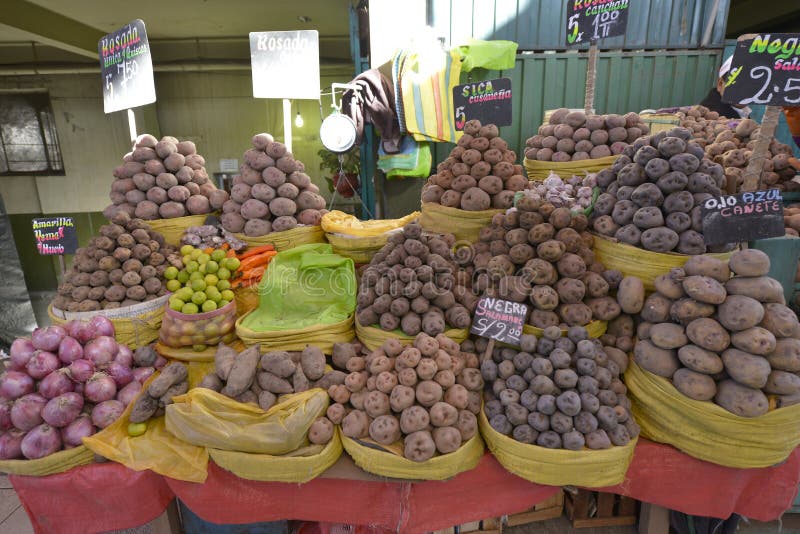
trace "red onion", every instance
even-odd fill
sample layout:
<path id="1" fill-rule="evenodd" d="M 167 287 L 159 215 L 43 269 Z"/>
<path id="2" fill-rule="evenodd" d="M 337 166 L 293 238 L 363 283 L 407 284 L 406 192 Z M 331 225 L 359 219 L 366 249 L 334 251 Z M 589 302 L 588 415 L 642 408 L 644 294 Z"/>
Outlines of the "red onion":
<path id="1" fill-rule="evenodd" d="M 12 344 L 10 348 L 10 368 L 14 370 L 20 371 L 24 369 L 26 364 L 35 353 L 36 349 L 28 338 L 17 338 Z"/>
<path id="2" fill-rule="evenodd" d="M 91 421 L 91 417 L 87 414 L 80 414 L 73 422 L 61 429 L 61 436 L 65 447 L 74 447 L 82 445 L 82 438 L 92 436 L 95 432 L 95 428 Z"/>
<path id="3" fill-rule="evenodd" d="M 48 400 L 36 393 L 32 393 L 19 398 L 15 401 L 10 413 L 12 423 L 18 430 L 28 431 L 35 427 L 43 422 L 41 413 Z"/>
<path id="4" fill-rule="evenodd" d="M 0 400 L 0 430 L 6 431 L 13 426 L 10 415 L 11 415 L 11 409 L 13 406 L 13 401 L 4 400 Z"/>
<path id="5" fill-rule="evenodd" d="M 46 424 L 41 424 L 33 429 L 22 439 L 21 448 L 22 454 L 29 459 L 36 459 L 44 457 L 54 453 L 60 450 L 62 445 L 61 441 L 60 432 L 55 428 Z"/>
<path id="6" fill-rule="evenodd" d="M 84 403 L 83 396 L 77 393 L 69 392 L 58 396 L 47 402 L 42 412 L 42 419 L 49 425 L 60 428 L 66 426 L 76 419 L 82 410 Z"/>
<path id="7" fill-rule="evenodd" d="M 66 330 L 60 326 L 47 326 L 49 327 L 35 329 L 32 334 L 31 339 L 33 345 L 36 349 L 51 352 L 56 351 L 61 341 L 67 334 Z"/>
<path id="8" fill-rule="evenodd" d="M 51 373 L 39 382 L 38 386 L 38 390 L 41 395 L 47 399 L 52 399 L 60 395 L 74 390 L 74 384 L 70 378 L 69 372 L 67 368 L 61 368 Z"/>
<path id="9" fill-rule="evenodd" d="M 103 429 L 109 426 L 121 416 L 125 408 L 122 402 L 115 400 L 107 400 L 96 405 L 92 411 L 91 416 L 92 423 L 99 428 Z"/>
<path id="10" fill-rule="evenodd" d="M 72 320 L 65 324 L 68 335 L 74 338 L 82 345 L 84 345 L 91 340 L 94 333 L 88 322 L 79 320 Z"/>
<path id="11" fill-rule="evenodd" d="M 84 395 L 88 401 L 98 403 L 112 399 L 115 397 L 117 389 L 114 380 L 108 374 L 101 372 L 96 372 L 85 382 Z"/>
<path id="12" fill-rule="evenodd" d="M 101 366 L 110 363 L 116 357 L 118 350 L 118 346 L 113 337 L 105 336 L 100 336 L 95 338 L 85 345 L 84 350 L 84 358 L 90 360 L 97 366 Z"/>
<path id="13" fill-rule="evenodd" d="M 140 382 L 138 383 L 144 384 L 147 379 L 155 372 L 155 367 L 139 367 L 132 370 L 134 380 Z"/>
<path id="14" fill-rule="evenodd" d="M 69 364 L 75 360 L 83 358 L 83 346 L 74 338 L 67 336 L 62 339 L 58 349 L 58 358 L 65 364 Z"/>
<path id="15" fill-rule="evenodd" d="M 127 407 L 130 403 L 134 401 L 140 392 L 142 388 L 142 384 L 134 379 L 133 381 L 128 384 L 121 389 L 117 394 L 117 398 L 121 403 Z"/>
<path id="16" fill-rule="evenodd" d="M 67 369 L 71 378 L 78 383 L 82 383 L 89 379 L 95 371 L 94 363 L 85 359 L 80 359 L 71 363 Z"/>
<path id="17" fill-rule="evenodd" d="M 106 369 L 105 372 L 113 378 L 118 389 L 130 383 L 133 379 L 132 369 L 129 367 L 117 362 L 111 362 Z"/>
<path id="18" fill-rule="evenodd" d="M 51 352 L 39 350 L 28 362 L 25 369 L 28 375 L 35 379 L 41 379 L 48 375 L 60 367 L 60 363 L 58 357 Z"/>
<path id="19" fill-rule="evenodd" d="M 74 392 L 78 393 L 82 395 L 83 395 L 84 389 L 84 383 L 76 383 L 74 388 Z"/>
<path id="20" fill-rule="evenodd" d="M 127 367 L 133 367 L 133 351 L 128 347 L 126 345 L 118 344 L 118 352 L 114 360 L 114 361 L 126 366 Z"/>
<path id="21" fill-rule="evenodd" d="M 154 366 L 156 369 L 160 369 L 164 367 L 168 362 L 164 357 L 160 356 L 159 355 L 155 362 Z"/>
<path id="22" fill-rule="evenodd" d="M 94 332 L 93 339 L 102 336 L 115 337 L 115 331 L 113 323 L 106 317 L 97 315 L 91 318 L 89 325 Z"/>
<path id="23" fill-rule="evenodd" d="M 23 439 L 27 434 L 23 431 L 12 428 L 0 436 L 0 459 L 6 460 L 11 459 L 17 459 L 22 458 L 21 446 Z"/>
<path id="24" fill-rule="evenodd" d="M 9 371 L 0 375 L 0 396 L 9 400 L 14 400 L 22 396 L 34 392 L 34 379 L 27 374 L 17 371 Z"/>

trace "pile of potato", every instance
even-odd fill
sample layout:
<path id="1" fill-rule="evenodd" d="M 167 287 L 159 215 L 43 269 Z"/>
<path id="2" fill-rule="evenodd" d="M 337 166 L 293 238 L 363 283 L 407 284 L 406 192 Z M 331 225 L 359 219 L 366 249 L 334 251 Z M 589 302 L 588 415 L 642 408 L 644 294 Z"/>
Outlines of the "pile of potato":
<path id="1" fill-rule="evenodd" d="M 715 162 L 723 165 L 726 178 L 736 181 L 737 191 L 743 183 L 743 176 L 760 130 L 759 124 L 752 119 L 731 119 L 722 117 L 702 106 L 694 106 L 678 113 L 682 126 L 690 130 L 697 144 L 705 149 L 706 154 Z M 768 187 L 776 187 L 789 191 L 800 191 L 800 184 L 791 181 L 798 172 L 790 163 L 792 152 L 790 147 L 772 138 L 762 171 L 761 180 Z"/>
<path id="2" fill-rule="evenodd" d="M 629 313 L 640 313 L 634 357 L 636 363 L 650 372 L 669 379 L 682 394 L 699 401 L 712 401 L 742 418 L 764 415 L 769 409 L 768 395 L 776 395 L 778 407 L 800 402 L 800 325 L 794 312 L 785 305 L 783 289 L 779 282 L 767 276 L 770 265 L 769 257 L 757 249 L 736 251 L 727 262 L 705 256 L 692 257 L 681 269 L 675 269 L 655 279 L 656 292 L 645 300 L 642 287 L 620 287 L 620 302 L 627 304 Z"/>
<path id="3" fill-rule="evenodd" d="M 636 113 L 631 112 L 623 116 L 614 114 L 604 115 L 587 115 L 581 111 L 571 111 L 562 107 L 551 114 L 548 124 L 541 125 L 537 134 L 526 140 L 525 157 L 530 160 L 561 162 L 575 161 L 600 158 L 620 154 L 628 144 L 632 143 L 638 138 L 649 133 L 649 128 Z"/>
<path id="4" fill-rule="evenodd" d="M 354 439 L 370 438 L 379 444 L 389 446 L 403 439 L 405 458 L 419 462 L 432 458 L 436 453 L 445 454 L 454 452 L 478 432 L 476 415 L 481 407 L 481 393 L 484 383 L 478 368 L 479 360 L 470 341 L 461 345 L 442 334 L 433 337 L 420 332 L 411 345 L 403 345 L 398 339 L 389 339 L 378 349 L 362 357 L 350 344 L 335 344 L 332 357 L 334 367 L 348 371 L 343 384 L 332 386 L 327 390 L 333 402 L 327 410 L 328 419 L 341 426 L 344 435 Z"/>
<path id="5" fill-rule="evenodd" d="M 165 243 L 162 235 L 151 230 L 142 219 L 131 219 L 125 211 L 115 214 L 111 224 L 100 227 L 100 235 L 92 238 L 87 246 L 77 250 L 71 268 L 64 276 L 58 288 L 58 295 L 52 303 L 55 308 L 71 312 L 84 312 L 128 306 L 155 299 L 168 293 L 161 278 L 167 267 L 170 256 L 175 259 L 176 250 L 170 245 Z"/>
<path id="6" fill-rule="evenodd" d="M 474 269 L 473 291 L 477 294 L 484 294 L 516 302 L 529 302 L 533 305 L 527 322 L 538 328 L 553 326 L 583 326 L 595 319 L 610 321 L 620 315 L 620 307 L 609 292 L 615 289 L 622 277 L 618 271 L 608 271 L 596 260 L 591 248 L 594 239 L 586 230 L 588 223 L 586 215 L 573 213 L 568 207 L 556 208 L 531 191 L 526 191 L 513 210 L 495 216 L 490 225 L 480 230 L 479 241 L 473 246 L 474 255 L 471 259 Z"/>
<path id="7" fill-rule="evenodd" d="M 491 124 L 483 126 L 478 120 L 469 120 L 464 127 L 464 134 L 446 160 L 437 166 L 437 173 L 430 176 L 422 190 L 422 202 L 438 203 L 444 206 L 470 211 L 481 211 L 489 209 L 506 209 L 512 206 L 515 192 L 524 190 L 529 185 L 523 166 L 515 164 L 517 155 L 499 135 L 498 126 Z"/>
<path id="8" fill-rule="evenodd" d="M 793 204 L 784 208 L 784 223 L 786 231 L 786 235 L 789 236 L 800 237 L 800 204 Z"/>
<path id="9" fill-rule="evenodd" d="M 295 160 L 284 144 L 274 140 L 273 136 L 267 133 L 259 133 L 252 138 L 253 147 L 244 153 L 240 173 L 234 179 L 229 199 L 223 203 L 221 221 L 225 230 L 253 237 L 262 236 L 272 232 L 286 231 L 301 225 L 319 225 L 322 215 L 327 212 L 324 199 L 319 193 L 319 189 L 304 172 L 305 168 L 302 162 Z"/>
<path id="10" fill-rule="evenodd" d="M 596 200 L 591 217 L 592 228 L 599 234 L 617 239 L 621 242 L 659 253 L 676 252 L 689 255 L 704 254 L 706 249 L 702 233 L 701 205 L 707 199 L 722 194 L 726 178 L 722 167 L 706 158 L 703 149 L 691 140 L 691 131 L 678 127 L 671 130 L 639 139 L 625 149 L 613 166 L 598 173 L 596 182 L 603 192 Z M 724 245 L 712 251 L 725 250 Z"/>
<path id="11" fill-rule="evenodd" d="M 510 348 L 495 348 L 491 358 L 481 362 L 481 372 L 486 386 L 484 411 L 493 429 L 520 442 L 555 449 L 582 450 L 585 446 L 592 450 L 626 445 L 639 434 L 639 428 L 632 416 L 626 387 L 620 379 L 628 364 L 628 357 L 623 351 L 613 348 L 604 348 L 599 339 L 590 339 L 585 328 L 571 327 L 566 337 L 561 337 L 561 331 L 556 327 L 548 327 L 540 339 L 527 335 L 521 336 L 521 350 Z"/>
<path id="12" fill-rule="evenodd" d="M 159 141 L 153 135 L 143 134 L 137 138 L 133 151 L 123 156 L 123 163 L 114 170 L 115 180 L 112 184 L 110 196 L 112 203 L 102 213 L 110 220 L 119 212 L 125 212 L 131 217 L 147 220 L 172 218 L 209 213 L 220 208 L 227 198 L 227 192 L 218 189 L 209 181 L 204 158 L 196 152 L 195 144 L 191 141 L 180 141 L 174 137 L 166 136 Z"/>
<path id="13" fill-rule="evenodd" d="M 402 232 L 393 233 L 380 251 L 374 255 L 369 265 L 362 273 L 357 299 L 357 320 L 361 326 L 376 325 L 387 332 L 399 329 L 408 336 L 414 336 L 422 332 L 434 336 L 445 331 L 447 326 L 460 329 L 468 328 L 471 323 L 471 311 L 475 308 L 478 298 L 467 289 L 468 271 L 457 269 L 451 250 L 455 240 L 452 234 L 437 236 L 423 235 L 421 227 L 416 221 L 405 226 Z"/>

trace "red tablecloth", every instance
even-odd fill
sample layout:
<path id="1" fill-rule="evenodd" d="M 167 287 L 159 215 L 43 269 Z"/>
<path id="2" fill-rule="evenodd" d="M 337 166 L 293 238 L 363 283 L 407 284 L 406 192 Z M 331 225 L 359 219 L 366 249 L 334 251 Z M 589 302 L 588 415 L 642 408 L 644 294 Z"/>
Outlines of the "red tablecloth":
<path id="1" fill-rule="evenodd" d="M 447 481 L 410 482 L 321 477 L 305 484 L 269 483 L 243 480 L 209 462 L 209 479 L 202 485 L 160 477 L 150 472 L 135 472 L 115 464 L 102 464 L 80 467 L 66 473 L 40 478 L 14 476 L 10 478 L 38 532 L 92 532 L 127 528 L 147 522 L 161 514 L 171 498 L 177 496 L 202 519 L 216 523 L 240 524 L 281 519 L 292 519 L 374 525 L 394 531 L 413 532 L 429 531 L 475 520 L 523 511 L 553 495 L 558 489 L 528 482 L 507 472 L 491 455 L 486 454 L 476 468 Z M 625 480 L 618 486 L 602 489 L 691 514 L 726 518 L 734 512 L 762 521 L 775 520 L 791 505 L 800 482 L 800 448 L 782 464 L 771 468 L 742 470 L 726 468 L 691 458 L 671 447 L 641 440 Z"/>
<path id="2" fill-rule="evenodd" d="M 150 471 L 137 472 L 115 463 L 104 463 L 78 467 L 66 472 L 45 477 L 34 477 L 10 475 L 9 478 L 37 533 L 84 534 L 131 528 L 147 523 L 162 514 L 174 497 L 164 478 Z"/>

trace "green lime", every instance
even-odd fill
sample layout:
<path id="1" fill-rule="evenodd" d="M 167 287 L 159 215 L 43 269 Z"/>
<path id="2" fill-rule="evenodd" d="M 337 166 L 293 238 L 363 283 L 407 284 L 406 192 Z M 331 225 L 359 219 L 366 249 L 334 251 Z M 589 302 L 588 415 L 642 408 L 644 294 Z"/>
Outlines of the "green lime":
<path id="1" fill-rule="evenodd" d="M 218 308 L 219 309 L 225 307 L 231 301 L 223 299 L 217 304 Z"/>
<path id="2" fill-rule="evenodd" d="M 173 296 L 169 300 L 169 305 L 172 310 L 177 311 L 181 311 L 184 305 L 184 301 L 179 298 Z"/>
<path id="3" fill-rule="evenodd" d="M 239 268 L 240 264 L 240 260 L 237 258 L 232 258 L 234 257 L 230 258 L 226 258 L 224 261 L 224 267 L 228 269 L 228 270 L 232 272 L 236 271 Z"/>
<path id="4" fill-rule="evenodd" d="M 183 284 L 184 284 L 189 280 L 190 276 L 190 274 L 185 270 L 180 270 L 177 276 L 177 280 Z"/>
<path id="5" fill-rule="evenodd" d="M 217 272 L 219 268 L 219 264 L 215 261 L 213 260 L 209 260 L 206 264 L 206 272 L 209 273 L 213 273 Z"/>
<path id="6" fill-rule="evenodd" d="M 220 291 L 214 286 L 210 286 L 206 288 L 205 293 L 207 295 L 208 299 L 213 301 L 217 303 L 222 299 Z"/>
<path id="7" fill-rule="evenodd" d="M 186 265 L 186 270 L 190 273 L 198 271 L 199 265 L 197 261 L 192 260 L 187 264 Z"/>
<path id="8" fill-rule="evenodd" d="M 226 301 L 231 301 L 234 299 L 234 295 L 233 291 L 232 291 L 228 289 L 228 290 L 221 291 L 221 295 L 223 300 Z"/>
<path id="9" fill-rule="evenodd" d="M 216 287 L 219 291 L 223 291 L 229 289 L 231 285 L 229 281 L 226 279 L 221 279 L 217 282 Z"/>
<path id="10" fill-rule="evenodd" d="M 202 250 L 198 249 L 195 249 L 191 251 L 190 255 L 193 260 L 199 260 L 199 257 L 203 254 Z"/>
<path id="11" fill-rule="evenodd" d="M 207 263 L 209 260 L 210 262 L 210 255 L 203 253 L 202 253 L 198 256 L 197 261 L 200 263 Z"/>
<path id="12" fill-rule="evenodd" d="M 217 305 L 215 301 L 213 300 L 206 300 L 202 305 L 202 311 L 204 312 L 208 312 L 213 311 L 217 309 Z"/>
<path id="13" fill-rule="evenodd" d="M 226 280 L 230 278 L 231 274 L 230 270 L 224 267 L 220 267 L 216 273 L 217 276 L 219 280 Z"/>
<path id="14" fill-rule="evenodd" d="M 219 262 L 225 258 L 227 253 L 223 250 L 219 249 L 212 251 L 211 257 L 213 261 Z"/>
<path id="15" fill-rule="evenodd" d="M 198 313 L 199 310 L 197 305 L 191 302 L 188 302 L 182 307 L 181 312 L 185 314 L 194 314 Z"/>
<path id="16" fill-rule="evenodd" d="M 167 281 L 166 286 L 167 290 L 171 292 L 175 292 L 179 290 L 182 286 L 181 282 L 175 279 L 171 279 Z"/>
<path id="17" fill-rule="evenodd" d="M 207 274 L 204 278 L 205 283 L 209 286 L 216 286 L 219 280 L 217 276 L 213 274 Z"/>
<path id="18" fill-rule="evenodd" d="M 193 351 L 198 352 L 202 352 L 206 350 L 207 348 L 207 346 L 203 344 L 194 344 L 192 347 Z"/>
<path id="19" fill-rule="evenodd" d="M 180 248 L 180 254 L 183 256 L 190 255 L 195 249 L 192 245 L 186 244 Z"/>
<path id="20" fill-rule="evenodd" d="M 190 255 L 184 255 L 182 258 L 182 263 L 184 266 L 184 267 L 189 264 L 188 263 L 192 261 L 192 259 Z"/>
<path id="21" fill-rule="evenodd" d="M 147 428 L 147 422 L 143 422 L 139 423 L 129 423 L 127 428 L 127 432 L 129 436 L 134 437 L 139 436 L 144 434 Z"/>
<path id="22" fill-rule="evenodd" d="M 191 301 L 195 304 L 199 306 L 203 304 L 207 299 L 207 295 L 202 291 L 196 291 L 192 296 Z"/>
<path id="23" fill-rule="evenodd" d="M 163 275 L 165 279 L 169 280 L 173 280 L 177 278 L 179 272 L 177 268 L 173 266 L 171 266 L 166 269 L 165 270 Z"/>
<path id="24" fill-rule="evenodd" d="M 185 287 L 177 291 L 173 296 L 178 298 L 183 301 L 186 302 L 190 301 L 192 296 L 193 292 L 191 288 Z"/>
<path id="25" fill-rule="evenodd" d="M 204 278 L 204 274 L 198 271 L 195 271 L 189 276 L 187 281 L 201 280 Z"/>
<path id="26" fill-rule="evenodd" d="M 204 291 L 207 285 L 206 282 L 202 279 L 196 279 L 191 281 L 191 289 L 196 292 L 197 291 Z"/>
<path id="27" fill-rule="evenodd" d="M 204 263 L 200 263 L 199 265 L 198 272 L 203 273 L 201 274 L 206 274 L 206 264 Z"/>

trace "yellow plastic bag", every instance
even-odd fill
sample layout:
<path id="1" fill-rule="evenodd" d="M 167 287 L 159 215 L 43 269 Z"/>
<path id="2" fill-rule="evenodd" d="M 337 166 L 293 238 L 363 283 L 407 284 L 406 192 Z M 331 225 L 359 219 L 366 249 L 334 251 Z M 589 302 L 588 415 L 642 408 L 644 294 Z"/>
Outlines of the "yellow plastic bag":
<path id="1" fill-rule="evenodd" d="M 360 468 L 368 472 L 381 476 L 400 479 L 423 480 L 444 480 L 476 467 L 483 454 L 485 444 L 477 432 L 474 437 L 462 444 L 460 448 L 454 452 L 437 456 L 422 462 L 417 462 L 407 459 L 400 454 L 401 447 L 392 447 L 380 450 L 375 447 L 382 447 L 367 440 L 362 441 L 353 439 L 342 435 L 342 441 L 344 448 Z"/>
<path id="2" fill-rule="evenodd" d="M 164 235 L 165 242 L 176 247 L 181 247 L 180 241 L 186 229 L 192 226 L 198 226 L 203 225 L 209 214 L 202 214 L 168 219 L 160 219 L 144 221 L 150 226 L 152 230 Z"/>
<path id="3" fill-rule="evenodd" d="M 434 203 L 424 202 L 422 206 L 422 212 L 420 223 L 423 229 L 429 232 L 443 234 L 452 233 L 458 241 L 466 241 L 473 243 L 478 241 L 480 229 L 490 224 L 494 215 L 506 211 L 499 209 L 492 209 L 481 211 L 468 211 L 444 206 Z"/>
<path id="4" fill-rule="evenodd" d="M 215 449 L 209 449 L 209 453 L 214 462 L 220 467 L 231 472 L 241 478 L 260 481 L 277 482 L 304 483 L 320 475 L 335 463 L 341 455 L 343 449 L 338 427 L 334 427 L 334 435 L 331 441 L 324 446 L 318 445 L 307 446 L 285 455 L 276 456 Z"/>
<path id="5" fill-rule="evenodd" d="M 625 446 L 599 450 L 586 449 L 579 451 L 560 449 L 553 449 L 521 443 L 496 431 L 490 425 L 482 409 L 478 417 L 480 430 L 491 452 L 506 470 L 522 478 L 536 483 L 554 486 L 574 485 L 584 487 L 603 487 L 616 485 L 622 483 L 633 456 L 638 437 Z"/>
<path id="6" fill-rule="evenodd" d="M 322 352 L 329 355 L 332 353 L 334 343 L 344 343 L 352 341 L 356 336 L 353 326 L 354 319 L 352 315 L 340 322 L 329 324 L 317 325 L 302 329 L 264 332 L 257 332 L 246 327 L 242 324 L 247 315 L 238 318 L 236 325 L 236 333 L 240 340 L 247 346 L 251 346 L 257 343 L 261 344 L 261 352 L 263 353 L 275 350 L 294 351 L 301 351 L 309 344 L 319 347 Z"/>
<path id="7" fill-rule="evenodd" d="M 601 158 L 573 161 L 565 162 L 543 161 L 533 160 L 526 158 L 524 160 L 524 166 L 530 180 L 543 180 L 547 178 L 551 172 L 556 174 L 563 179 L 571 178 L 573 176 L 583 176 L 587 173 L 595 173 L 607 168 L 611 167 L 619 156 L 615 155 Z"/>
<path id="8" fill-rule="evenodd" d="M 236 238 L 247 243 L 249 247 L 255 247 L 270 244 L 274 245 L 276 251 L 283 251 L 301 245 L 313 243 L 325 243 L 325 236 L 324 232 L 320 226 L 299 226 L 292 229 L 280 232 L 272 232 L 263 236 L 253 237 L 238 233 L 233 234 Z"/>
<path id="9" fill-rule="evenodd" d="M 592 249 L 597 260 L 610 270 L 618 270 L 626 276 L 635 276 L 641 279 L 647 291 L 653 291 L 655 278 L 668 272 L 673 268 L 682 266 L 692 256 L 672 253 L 657 253 L 615 241 L 604 236 L 593 234 L 594 242 Z M 732 252 L 712 254 L 705 255 L 727 261 L 730 257 Z"/>
<path id="10" fill-rule="evenodd" d="M 386 233 L 375 236 L 363 237 L 353 237 L 339 234 L 327 233 L 326 238 L 333 248 L 333 252 L 342 256 L 352 259 L 355 264 L 365 264 L 370 262 L 372 258 L 386 243 L 391 233 Z"/>
<path id="11" fill-rule="evenodd" d="M 233 290 L 236 304 L 236 311 L 238 316 L 240 317 L 253 310 L 258 306 L 259 299 L 258 290 L 258 283 L 247 287 L 240 286 Z"/>
<path id="12" fill-rule="evenodd" d="M 218 346 L 210 346 L 202 351 L 196 351 L 189 347 L 185 347 L 177 348 L 169 347 L 157 342 L 155 345 L 156 352 L 168 359 L 177 360 L 187 363 L 197 362 L 195 363 L 213 362 Z M 240 340 L 235 338 L 227 344 L 239 352 L 243 351 L 246 347 Z"/>
<path id="13" fill-rule="evenodd" d="M 635 362 L 631 362 L 625 374 L 625 380 L 632 403 L 632 412 L 636 421 L 641 427 L 643 437 L 659 442 L 669 444 L 698 459 L 733 468 L 757 468 L 773 466 L 785 460 L 800 443 L 800 404 L 773 410 L 760 417 L 748 418 L 737 416 L 710 401 L 697 401 L 684 396 L 666 379 L 643 370 Z"/>
<path id="14" fill-rule="evenodd" d="M 325 414 L 329 404 L 329 398 L 326 391 L 316 388 L 300 393 L 282 396 L 277 404 L 266 411 L 252 404 L 241 403 L 208 389 L 196 388 L 183 395 L 174 398 L 174 403 L 166 407 L 166 429 L 181 440 L 201 447 L 270 455 L 283 455 L 306 445 L 308 429 L 315 419 Z"/>
<path id="15" fill-rule="evenodd" d="M 89 449 L 85 446 L 80 446 L 67 450 L 63 450 L 39 459 L 27 460 L 18 459 L 16 460 L 0 460 L 0 472 L 17 475 L 34 476 L 46 476 L 67 471 L 75 467 L 89 464 L 94 462 L 94 452 Z"/>
<path id="16" fill-rule="evenodd" d="M 160 298 L 137 305 L 98 312 L 71 313 L 56 309 L 51 304 L 48 308 L 48 315 L 53 325 L 61 325 L 72 319 L 88 319 L 95 315 L 103 315 L 111 321 L 115 329 L 115 338 L 119 344 L 123 344 L 134 350 L 139 347 L 150 343 L 158 339 L 164 313 L 165 304 L 170 296 L 166 295 Z"/>
<path id="17" fill-rule="evenodd" d="M 586 325 L 585 327 L 590 337 L 594 338 L 598 338 L 605 334 L 607 329 L 608 323 L 605 321 L 595 320 Z M 544 330 L 527 324 L 523 326 L 523 334 L 534 335 L 542 338 Z M 562 337 L 567 335 L 567 330 L 562 330 Z"/>
<path id="18" fill-rule="evenodd" d="M 401 228 L 419 217 L 421 213 L 416 211 L 401 218 L 397 219 L 377 219 L 362 221 L 354 216 L 338 210 L 334 210 L 324 215 L 321 220 L 321 227 L 327 233 L 340 234 L 357 237 L 374 237 L 381 236 L 393 230 Z"/>
<path id="19" fill-rule="evenodd" d="M 355 325 L 355 333 L 360 342 L 370 351 L 378 349 L 387 339 L 399 339 L 402 344 L 411 344 L 416 336 L 409 336 L 398 330 L 392 331 L 386 331 L 374 326 L 361 326 L 356 320 Z M 469 329 L 449 329 L 444 332 L 444 335 L 452 339 L 460 344 L 469 336 Z"/>

